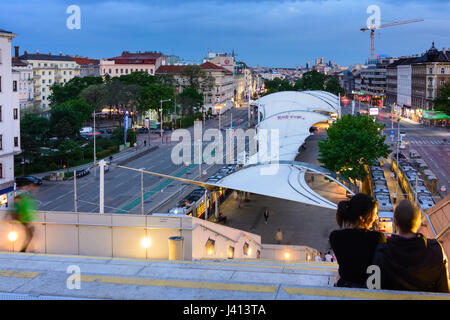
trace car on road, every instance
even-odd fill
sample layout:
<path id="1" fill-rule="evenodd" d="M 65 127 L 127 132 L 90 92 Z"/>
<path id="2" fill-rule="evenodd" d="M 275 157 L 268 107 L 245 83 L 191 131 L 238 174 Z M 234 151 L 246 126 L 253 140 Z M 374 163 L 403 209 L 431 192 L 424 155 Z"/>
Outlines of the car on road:
<path id="1" fill-rule="evenodd" d="M 136 131 L 136 133 L 140 134 L 144 134 L 149 132 L 149 129 L 144 127 L 140 127 L 142 128 L 137 128 Z"/>
<path id="2" fill-rule="evenodd" d="M 213 183 L 213 184 L 219 181 L 220 179 L 213 177 L 211 177 L 207 179 L 206 182 L 207 183 Z"/>
<path id="3" fill-rule="evenodd" d="M 90 170 L 88 169 L 80 169 L 82 170 L 77 170 L 76 173 L 77 178 L 85 176 L 89 174 L 90 174 Z"/>
<path id="4" fill-rule="evenodd" d="M 39 178 L 32 176 L 21 176 L 23 177 L 19 177 L 15 178 L 16 185 L 19 187 L 29 185 L 31 184 L 36 185 L 40 185 L 42 184 L 42 180 Z"/>

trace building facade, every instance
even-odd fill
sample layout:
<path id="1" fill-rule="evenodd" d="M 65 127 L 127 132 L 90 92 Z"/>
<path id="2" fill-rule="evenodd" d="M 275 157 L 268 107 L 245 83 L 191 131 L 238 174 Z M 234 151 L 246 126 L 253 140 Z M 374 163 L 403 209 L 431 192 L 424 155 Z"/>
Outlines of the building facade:
<path id="1" fill-rule="evenodd" d="M 419 120 L 422 110 L 432 110 L 433 106 L 433 100 L 439 96 L 441 88 L 450 81 L 450 54 L 445 48 L 441 51 L 437 50 L 433 44 L 432 46 L 425 54 L 401 58 L 397 61 L 389 65 L 387 69 L 387 98 L 386 105 L 392 106 L 397 105 L 397 111 L 404 116 L 415 120 Z"/>
<path id="2" fill-rule="evenodd" d="M 208 89 L 203 89 L 202 92 L 204 96 L 204 108 L 205 112 L 211 112 L 214 114 L 221 113 L 231 108 L 234 95 L 234 81 L 233 72 L 230 71 L 222 67 L 209 62 L 198 65 L 210 76 L 214 77 L 214 84 L 212 88 Z M 162 66 L 157 69 L 156 74 L 173 74 L 177 89 L 177 93 L 181 93 L 185 87 L 189 85 L 188 81 L 180 73 L 185 66 L 176 65 L 174 66 Z"/>
<path id="3" fill-rule="evenodd" d="M 19 72 L 14 72 L 14 76 L 12 69 L 11 44 L 12 40 L 17 35 L 8 31 L 0 29 L 0 207 L 5 208 L 12 207 L 14 199 L 15 184 L 14 171 L 14 156 L 21 153 L 20 140 L 20 116 L 19 97 L 14 90 L 14 85 L 17 90 L 17 84 L 19 80 Z"/>
<path id="4" fill-rule="evenodd" d="M 162 53 L 150 52 L 145 52 L 131 53 L 126 51 L 120 56 L 107 59 L 100 59 L 100 75 L 104 77 L 107 73 L 111 77 L 118 77 L 122 75 L 125 75 L 140 71 L 145 72 L 151 75 L 155 75 L 155 71 L 162 65 L 167 65 L 167 58 Z"/>
<path id="5" fill-rule="evenodd" d="M 12 60 L 13 74 L 18 73 L 18 80 L 12 80 L 18 82 L 14 83 L 13 81 L 13 90 L 17 93 L 19 101 L 20 109 L 26 111 L 30 109 L 33 105 L 34 96 L 33 73 L 33 66 L 25 61 L 19 59 L 19 47 L 15 45 L 15 54 Z"/>
<path id="6" fill-rule="evenodd" d="M 63 84 L 67 82 L 71 79 L 77 76 L 80 76 L 80 66 L 69 56 L 63 56 L 61 52 L 59 55 L 46 54 L 42 54 L 38 52 L 34 54 L 29 54 L 25 51 L 23 55 L 19 57 L 21 60 L 25 61 L 33 67 L 33 76 L 34 106 L 42 108 L 42 111 L 48 111 L 50 107 L 50 99 L 51 91 L 50 87 L 55 84 Z"/>
<path id="7" fill-rule="evenodd" d="M 369 60 L 367 69 L 362 69 L 360 74 L 361 78 L 360 91 L 364 94 L 370 96 L 370 101 L 381 104 L 383 104 L 386 99 L 387 81 L 387 66 L 395 61 L 397 59 L 388 57 L 386 58 L 381 58 L 376 59 L 372 60 Z"/>
<path id="8" fill-rule="evenodd" d="M 80 67 L 80 72 L 79 76 L 82 77 L 91 76 L 93 77 L 100 76 L 100 60 L 94 59 L 85 58 L 77 56 L 73 57 L 71 57 L 73 61 L 77 63 Z"/>

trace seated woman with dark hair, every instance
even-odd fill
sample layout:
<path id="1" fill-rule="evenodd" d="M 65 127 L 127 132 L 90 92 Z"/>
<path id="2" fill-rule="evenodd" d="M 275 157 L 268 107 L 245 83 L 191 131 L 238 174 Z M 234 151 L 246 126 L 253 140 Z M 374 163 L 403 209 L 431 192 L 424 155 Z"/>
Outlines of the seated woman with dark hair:
<path id="1" fill-rule="evenodd" d="M 335 285 L 339 287 L 344 287 L 367 288 L 366 281 L 368 277 L 367 268 L 372 262 L 376 247 L 380 243 L 385 243 L 386 241 L 384 234 L 377 231 L 371 231 L 370 229 L 377 218 L 376 207 L 374 199 L 366 194 L 357 194 L 347 201 L 341 201 L 338 205 L 336 216 L 337 223 L 341 229 L 332 231 L 329 238 L 330 244 L 334 252 L 339 265 L 339 279 Z"/>

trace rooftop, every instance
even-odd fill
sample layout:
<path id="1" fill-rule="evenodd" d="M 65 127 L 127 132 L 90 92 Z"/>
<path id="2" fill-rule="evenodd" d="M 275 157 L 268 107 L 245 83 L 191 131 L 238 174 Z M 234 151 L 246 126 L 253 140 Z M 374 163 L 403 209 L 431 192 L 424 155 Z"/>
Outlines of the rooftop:
<path id="1" fill-rule="evenodd" d="M 63 56 L 62 54 L 58 55 L 51 55 L 51 53 L 47 54 L 42 54 L 38 52 L 34 54 L 32 54 L 26 53 L 20 56 L 19 55 L 19 59 L 24 60 L 36 60 L 55 61 L 73 61 L 71 57 L 67 55 Z"/>

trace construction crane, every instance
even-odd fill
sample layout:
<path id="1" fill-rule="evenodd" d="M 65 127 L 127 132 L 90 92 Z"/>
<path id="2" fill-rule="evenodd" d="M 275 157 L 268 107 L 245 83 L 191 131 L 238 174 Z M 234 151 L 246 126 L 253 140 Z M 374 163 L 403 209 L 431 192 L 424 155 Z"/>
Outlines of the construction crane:
<path id="1" fill-rule="evenodd" d="M 374 39 L 375 29 L 379 29 L 394 26 L 412 23 L 424 21 L 424 19 L 419 18 L 417 19 L 409 20 L 405 21 L 389 23 L 387 24 L 383 24 L 378 26 L 368 27 L 361 28 L 360 30 L 364 32 L 366 31 L 370 31 L 371 43 L 371 58 L 373 61 L 374 57 Z"/>

